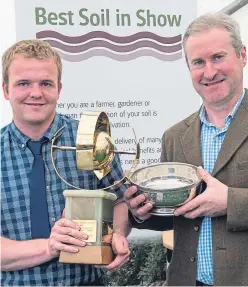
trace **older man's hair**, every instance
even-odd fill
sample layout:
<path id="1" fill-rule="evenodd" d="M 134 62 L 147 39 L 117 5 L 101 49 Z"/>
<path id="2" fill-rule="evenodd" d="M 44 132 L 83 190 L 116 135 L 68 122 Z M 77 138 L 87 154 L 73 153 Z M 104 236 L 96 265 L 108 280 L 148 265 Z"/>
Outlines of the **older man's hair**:
<path id="1" fill-rule="evenodd" d="M 196 34 L 215 28 L 221 28 L 227 30 L 229 34 L 230 38 L 230 42 L 233 47 L 235 50 L 237 56 L 239 57 L 241 52 L 242 46 L 243 46 L 240 34 L 240 30 L 239 25 L 232 17 L 224 13 L 216 12 L 218 13 L 208 13 L 201 16 L 195 19 L 188 27 L 183 37 L 183 47 L 185 52 L 186 60 L 187 62 L 187 56 L 186 43 L 189 37 L 195 34 Z"/>
<path id="2" fill-rule="evenodd" d="M 7 85 L 9 81 L 8 72 L 9 67 L 14 57 L 18 55 L 22 55 L 25 58 L 48 59 L 54 59 L 57 66 L 58 74 L 58 83 L 62 82 L 61 81 L 62 71 L 62 64 L 61 59 L 59 55 L 56 51 L 56 50 L 52 48 L 50 44 L 44 41 L 34 39 L 36 40 L 23 40 L 16 43 L 6 50 L 2 57 L 2 74 L 3 82 Z"/>

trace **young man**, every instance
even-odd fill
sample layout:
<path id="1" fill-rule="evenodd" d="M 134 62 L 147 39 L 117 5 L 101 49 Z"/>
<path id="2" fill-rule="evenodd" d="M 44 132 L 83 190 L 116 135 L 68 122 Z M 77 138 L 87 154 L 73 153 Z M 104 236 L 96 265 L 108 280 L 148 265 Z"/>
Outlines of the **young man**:
<path id="1" fill-rule="evenodd" d="M 131 212 L 130 219 L 134 227 L 159 230 L 174 229 L 174 245 L 173 256 L 168 271 L 168 285 L 213 285 L 222 286 L 233 285 L 237 286 L 248 285 L 248 257 L 245 251 L 248 245 L 248 98 L 248 92 L 243 86 L 243 68 L 246 64 L 246 49 L 241 40 L 238 24 L 228 15 L 216 13 L 201 16 L 190 24 L 184 36 L 183 42 L 186 60 L 191 76 L 193 86 L 202 99 L 203 104 L 199 111 L 167 130 L 163 135 L 161 161 L 180 162 L 193 164 L 199 167 L 199 174 L 206 186 L 205 190 L 198 196 L 176 209 L 174 218 L 150 216 L 149 212 L 153 205 L 149 202 L 140 208 L 140 203 L 145 200 L 145 195 L 140 195 L 132 198 L 136 191 L 136 187 L 130 187 L 125 193 L 125 198 Z"/>
<path id="2" fill-rule="evenodd" d="M 73 253 L 78 252 L 77 248 L 71 246 L 71 244 L 82 247 L 86 245 L 87 234 L 83 233 L 78 225 L 62 216 L 65 203 L 63 193 L 68 187 L 56 174 L 52 165 L 50 153 L 51 141 L 56 131 L 65 126 L 64 130 L 58 141 L 58 145 L 75 146 L 78 122 L 70 118 L 56 113 L 56 106 L 62 86 L 61 82 L 62 66 L 61 60 L 57 52 L 47 43 L 37 40 L 19 41 L 5 52 L 2 59 L 3 83 L 4 97 L 10 102 L 13 113 L 13 121 L 1 130 L 1 245 L 1 268 L 2 272 L 1 281 L 1 286 L 32 286 L 54 286 L 101 285 L 101 270 L 93 266 L 74 264 L 64 264 L 57 261 L 61 250 Z M 123 176 L 118 156 L 113 159 L 111 172 L 100 181 L 96 177 L 92 171 L 79 171 L 76 166 L 75 152 L 67 151 L 58 151 L 55 156 L 62 175 L 68 182 L 86 189 L 98 189 L 111 185 Z M 119 198 L 114 206 L 114 232 L 112 240 L 112 246 L 116 256 L 115 260 L 105 268 L 112 270 L 125 263 L 129 258 L 128 243 L 126 239 L 129 229 L 126 204 L 121 198 L 123 194 L 123 189 L 118 189 L 114 191 Z M 43 167 L 38 174 L 34 174 L 33 169 L 39 160 Z M 32 144 L 39 144 L 38 150 L 32 150 Z M 43 194 L 43 198 L 37 197 Z M 36 213 L 40 209 L 40 214 Z"/>

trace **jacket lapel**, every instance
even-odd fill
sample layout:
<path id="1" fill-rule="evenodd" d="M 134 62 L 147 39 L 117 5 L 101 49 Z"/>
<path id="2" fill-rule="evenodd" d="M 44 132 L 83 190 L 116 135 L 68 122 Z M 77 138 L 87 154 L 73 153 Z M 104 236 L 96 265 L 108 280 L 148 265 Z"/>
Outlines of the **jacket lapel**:
<path id="1" fill-rule="evenodd" d="M 188 163 L 198 166 L 202 166 L 201 152 L 200 145 L 200 128 L 201 124 L 199 118 L 199 112 L 197 112 L 186 120 L 185 121 L 186 125 L 190 126 L 182 136 L 181 139 L 181 143 L 184 154 Z"/>
<path id="2" fill-rule="evenodd" d="M 224 140 L 219 154 L 216 161 L 213 172 L 213 176 L 215 176 L 232 158 L 235 153 L 246 139 L 248 138 L 248 94 L 247 89 L 243 100 L 228 129 Z"/>
<path id="3" fill-rule="evenodd" d="M 212 174 L 214 176 L 230 161 L 232 157 L 242 144 L 248 137 L 248 91 L 246 90 L 244 99 L 239 108 L 228 130 L 223 143 L 219 154 L 215 164 L 214 169 Z M 184 154 L 188 163 L 198 166 L 203 166 L 201 155 L 200 138 L 200 133 L 201 125 L 199 117 L 199 111 L 184 121 L 189 126 L 185 133 L 181 137 L 181 143 Z"/>

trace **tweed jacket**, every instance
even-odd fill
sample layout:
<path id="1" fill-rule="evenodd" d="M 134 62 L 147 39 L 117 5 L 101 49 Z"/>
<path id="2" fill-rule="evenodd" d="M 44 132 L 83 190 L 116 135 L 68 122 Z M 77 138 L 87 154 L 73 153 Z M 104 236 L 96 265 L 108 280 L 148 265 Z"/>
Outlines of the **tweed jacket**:
<path id="1" fill-rule="evenodd" d="M 220 286 L 248 286 L 248 171 L 248 92 L 246 89 L 244 98 L 228 129 L 212 173 L 213 176 L 228 186 L 228 203 L 226 216 L 216 217 L 212 217 L 212 238 L 214 281 L 215 285 Z M 194 286 L 196 281 L 197 261 L 197 247 L 199 238 L 199 234 L 202 218 L 191 219 L 187 219 L 182 216 L 172 218 L 168 217 L 153 216 L 143 223 L 139 223 L 130 215 L 130 220 L 133 226 L 140 229 L 165 230 L 174 229 L 174 245 L 173 256 L 167 272 L 167 285 L 183 285 Z M 188 163 L 198 166 L 202 165 L 200 146 L 200 132 L 201 124 L 198 111 L 184 120 L 178 123 L 165 132 L 163 136 L 162 143 L 161 161 L 172 161 Z"/>

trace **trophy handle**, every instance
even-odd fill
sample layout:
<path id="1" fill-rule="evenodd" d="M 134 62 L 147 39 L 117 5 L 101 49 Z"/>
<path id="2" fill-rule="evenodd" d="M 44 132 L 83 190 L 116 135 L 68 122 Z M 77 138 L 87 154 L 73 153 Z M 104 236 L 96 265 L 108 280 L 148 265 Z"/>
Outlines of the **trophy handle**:
<path id="1" fill-rule="evenodd" d="M 73 185 L 65 180 L 60 174 L 55 164 L 55 151 L 58 147 L 54 144 L 57 139 L 59 138 L 62 133 L 62 132 L 65 127 L 66 126 L 62 126 L 55 134 L 53 138 L 52 137 L 51 146 L 51 150 L 50 150 L 52 162 L 53 167 L 56 173 L 61 180 L 65 183 L 71 187 L 75 188 L 76 189 L 80 190 L 81 188 L 78 187 Z M 59 149 L 68 149 L 74 150 L 77 148 L 73 147 L 59 147 Z"/>
<path id="2" fill-rule="evenodd" d="M 135 132 L 134 129 L 132 129 L 133 131 L 136 143 L 136 149 L 135 158 L 132 163 L 130 170 L 127 171 L 125 175 L 121 180 L 117 181 L 112 185 L 103 189 L 106 189 L 104 190 L 111 191 L 117 188 L 118 187 L 120 187 L 125 184 L 127 185 L 131 185 L 132 183 L 133 182 L 129 179 L 135 170 L 136 170 L 139 163 L 140 155 L 140 143 L 139 143 Z"/>
<path id="3" fill-rule="evenodd" d="M 136 169 L 139 162 L 140 154 L 140 145 L 137 139 L 134 129 L 133 128 L 133 132 L 135 137 L 136 145 L 136 149 L 135 158 L 132 163 L 132 165 L 130 169 L 125 175 L 123 178 L 116 182 L 112 185 L 104 188 L 98 189 L 95 190 L 101 190 L 112 191 L 118 187 L 122 186 L 124 184 L 131 184 L 129 178 L 131 175 Z M 56 149 L 65 150 L 76 150 L 76 147 L 55 146 L 55 142 L 60 136 L 65 126 L 63 126 L 57 131 L 52 139 L 51 144 L 51 149 L 50 153 L 51 153 L 52 164 L 55 171 L 58 176 L 63 182 L 69 186 L 79 190 L 83 190 L 83 189 L 70 183 L 63 178 L 57 168 L 55 164 L 55 151 Z"/>

